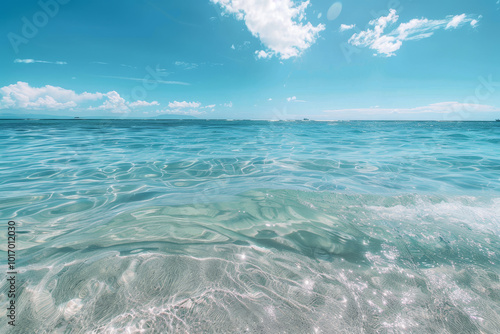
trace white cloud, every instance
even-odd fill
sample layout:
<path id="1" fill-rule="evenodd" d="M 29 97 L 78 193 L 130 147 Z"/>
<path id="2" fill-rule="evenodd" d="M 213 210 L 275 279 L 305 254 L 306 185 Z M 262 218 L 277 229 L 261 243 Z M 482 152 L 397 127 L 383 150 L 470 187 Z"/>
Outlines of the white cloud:
<path id="1" fill-rule="evenodd" d="M 233 44 L 231 45 L 231 49 L 234 50 L 239 50 L 237 51 L 249 49 L 251 45 L 251 42 L 249 41 L 245 41 L 241 44 L 236 44 L 238 45 Z"/>
<path id="2" fill-rule="evenodd" d="M 129 102 L 129 106 L 133 108 L 138 107 L 156 106 L 160 105 L 158 101 L 147 102 L 147 101 L 138 100 L 130 103 Z"/>
<path id="3" fill-rule="evenodd" d="M 158 110 L 157 109 L 157 113 L 179 114 L 186 115 L 198 115 L 206 113 L 206 110 L 214 111 L 216 104 L 212 104 L 204 106 L 199 102 L 176 101 L 168 103 L 168 107 L 170 109 Z"/>
<path id="4" fill-rule="evenodd" d="M 287 100 L 289 102 L 307 102 L 304 100 L 299 100 L 295 97 L 297 96 L 291 96 L 293 97 L 288 97 Z"/>
<path id="5" fill-rule="evenodd" d="M 271 52 L 267 52 L 263 50 L 259 50 L 261 51 L 255 51 L 255 55 L 256 54 L 258 59 L 264 59 L 271 58 L 273 54 Z"/>
<path id="6" fill-rule="evenodd" d="M 473 17 L 465 14 L 450 16 L 441 20 L 430 20 L 425 18 L 417 19 L 413 19 L 406 23 L 401 23 L 398 27 L 387 33 L 384 32 L 386 28 L 398 21 L 399 17 L 394 9 L 391 9 L 388 15 L 370 21 L 369 24 L 372 28 L 352 35 L 348 42 L 355 46 L 366 47 L 375 50 L 377 54 L 389 57 L 394 56 L 396 51 L 400 49 L 402 45 L 405 41 L 427 38 L 433 35 L 435 30 L 442 29 L 448 30 L 452 28 L 457 28 L 465 23 L 469 22 L 474 26 L 481 17 L 471 18 Z"/>
<path id="7" fill-rule="evenodd" d="M 127 113 L 133 109 L 140 107 L 157 106 L 160 104 L 156 101 L 150 102 L 139 100 L 132 102 L 128 102 L 115 91 L 111 91 L 105 94 L 105 96 L 107 99 L 103 104 L 97 107 L 89 107 L 88 110 L 104 110 L 109 111 L 113 113 Z"/>
<path id="8" fill-rule="evenodd" d="M 244 20 L 247 27 L 252 34 L 260 39 L 263 44 L 268 48 L 270 53 L 284 59 L 298 56 L 315 42 L 319 32 L 326 28 L 322 23 L 314 27 L 310 22 L 304 23 L 305 17 L 305 10 L 309 4 L 309 0 L 296 4 L 291 0 L 276 0 L 272 1 L 254 0 L 211 0 L 214 4 L 219 4 L 227 13 L 234 14 L 238 20 Z"/>
<path id="9" fill-rule="evenodd" d="M 73 91 L 58 87 L 47 85 L 39 88 L 31 87 L 27 82 L 18 82 L 8 86 L 0 87 L 0 93 L 1 97 L 0 104 L 0 109 L 18 109 L 33 110 L 46 109 L 55 110 L 66 109 L 75 107 L 80 103 L 97 100 L 103 98 L 104 94 L 100 93 L 86 93 L 78 94 Z"/>
<path id="10" fill-rule="evenodd" d="M 225 102 L 223 106 L 225 107 L 232 108 L 233 106 L 233 104 L 231 100 L 230 102 L 226 103 Z"/>
<path id="11" fill-rule="evenodd" d="M 130 108 L 127 104 L 127 102 L 115 91 L 111 91 L 106 94 L 107 100 L 101 105 L 96 108 L 92 107 L 88 108 L 91 110 L 106 110 L 110 111 L 114 113 L 126 113 L 128 112 Z"/>
<path id="12" fill-rule="evenodd" d="M 168 105 L 168 107 L 173 109 L 190 108 L 197 108 L 201 106 L 201 103 L 197 102 L 191 102 L 181 101 L 183 102 L 173 101 L 175 102 L 170 102 Z"/>
<path id="13" fill-rule="evenodd" d="M 353 24 L 349 25 L 343 24 L 340 25 L 340 30 L 341 32 L 353 29 L 357 25 Z"/>
<path id="14" fill-rule="evenodd" d="M 31 59 L 16 59 L 15 58 L 14 63 L 22 63 L 27 64 L 38 63 L 53 64 L 62 65 L 66 65 L 67 63 L 68 62 L 60 61 L 55 61 L 55 62 L 39 60 Z"/>
<path id="15" fill-rule="evenodd" d="M 478 20 L 473 19 L 470 23 L 472 27 L 476 27 L 478 23 Z"/>
<path id="16" fill-rule="evenodd" d="M 196 69 L 198 66 L 198 64 L 196 63 L 191 63 L 180 61 L 176 61 L 174 64 L 179 67 L 186 70 Z"/>
<path id="17" fill-rule="evenodd" d="M 132 108 L 152 106 L 160 104 L 156 101 L 150 102 L 142 101 L 128 102 L 115 91 L 111 91 L 107 93 L 91 93 L 85 92 L 78 95 L 75 91 L 49 85 L 41 87 L 31 87 L 28 83 L 22 82 L 16 82 L 18 83 L 6 86 L 0 88 L 0 109 L 29 110 L 59 110 L 68 109 L 72 110 L 76 109 L 85 110 L 105 110 L 117 113 L 123 113 L 127 112 Z M 104 99 L 106 100 L 100 105 L 96 106 L 92 106 L 93 102 Z"/>
<path id="18" fill-rule="evenodd" d="M 162 110 L 157 110 L 156 113 L 159 114 L 171 114 L 184 115 L 188 115 L 195 116 L 205 114 L 205 111 L 201 111 L 197 109 L 190 109 L 186 110 L 178 109 L 164 109 Z"/>
<path id="19" fill-rule="evenodd" d="M 487 105 L 453 102 L 439 102 L 441 103 L 436 103 L 425 106 L 410 108 L 379 108 L 378 106 L 374 107 L 366 108 L 344 109 L 324 110 L 327 113 L 354 113 L 377 114 L 416 114 L 427 113 L 448 114 L 462 111 L 473 112 L 495 112 L 500 110 L 493 106 Z"/>
<path id="20" fill-rule="evenodd" d="M 448 22 L 445 29 L 456 28 L 462 23 L 463 23 L 466 18 L 466 14 L 460 14 L 462 15 L 457 15 L 453 17 L 451 21 Z"/>

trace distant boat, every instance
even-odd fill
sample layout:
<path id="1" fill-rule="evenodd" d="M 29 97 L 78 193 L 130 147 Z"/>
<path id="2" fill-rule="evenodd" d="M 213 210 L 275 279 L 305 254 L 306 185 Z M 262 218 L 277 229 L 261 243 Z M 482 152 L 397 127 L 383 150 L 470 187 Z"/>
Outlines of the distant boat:
<path id="1" fill-rule="evenodd" d="M 304 118 L 303 121 L 309 121 L 309 119 L 308 118 Z"/>
<path id="2" fill-rule="evenodd" d="M 80 119 L 80 117 L 74 117 L 74 119 Z"/>
<path id="3" fill-rule="evenodd" d="M 500 122 L 500 119 L 496 119 L 496 122 Z"/>

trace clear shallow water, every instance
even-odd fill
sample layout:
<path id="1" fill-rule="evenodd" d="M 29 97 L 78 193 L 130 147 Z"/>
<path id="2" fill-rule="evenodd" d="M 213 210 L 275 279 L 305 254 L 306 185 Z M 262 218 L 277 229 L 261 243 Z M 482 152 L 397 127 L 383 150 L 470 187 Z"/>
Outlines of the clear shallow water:
<path id="1" fill-rule="evenodd" d="M 500 124 L 493 122 L 290 122 L 227 121 L 0 121 L 1 156 L 0 167 L 0 219 L 18 222 L 18 265 L 22 268 L 19 276 L 18 325 L 11 333 L 211 333 L 404 333 L 498 333 L 500 320 Z M 6 295 L 0 295 L 0 315 L 5 321 Z M 0 246 L 5 260 L 6 233 L 0 234 Z M 0 322 L 0 332 L 6 332 L 6 321 Z M 1 282 L 0 289 L 7 292 L 6 281 Z"/>

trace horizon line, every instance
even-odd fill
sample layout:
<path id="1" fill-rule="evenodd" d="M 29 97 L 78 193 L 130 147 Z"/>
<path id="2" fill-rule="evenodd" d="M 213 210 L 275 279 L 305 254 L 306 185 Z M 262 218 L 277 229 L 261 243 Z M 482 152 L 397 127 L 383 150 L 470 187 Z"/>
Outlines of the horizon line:
<path id="1" fill-rule="evenodd" d="M 430 119 L 419 120 L 415 119 L 411 120 L 383 119 L 346 119 L 328 120 L 306 119 L 286 119 L 282 120 L 270 119 L 242 119 L 220 118 L 157 118 L 153 117 L 149 118 L 136 118 L 132 117 L 122 118 L 109 118 L 105 117 L 95 118 L 81 118 L 83 117 L 73 118 L 69 117 L 65 118 L 30 118 L 32 117 L 24 118 L 21 117 L 17 118 L 2 118 L 0 115 L 0 120 L 50 120 L 67 121 L 90 120 L 124 120 L 122 121 L 131 120 L 153 120 L 170 121 L 174 120 L 191 121 L 259 121 L 282 122 L 354 122 L 358 121 L 369 122 L 499 122 L 500 119 L 476 120 L 434 120 Z"/>

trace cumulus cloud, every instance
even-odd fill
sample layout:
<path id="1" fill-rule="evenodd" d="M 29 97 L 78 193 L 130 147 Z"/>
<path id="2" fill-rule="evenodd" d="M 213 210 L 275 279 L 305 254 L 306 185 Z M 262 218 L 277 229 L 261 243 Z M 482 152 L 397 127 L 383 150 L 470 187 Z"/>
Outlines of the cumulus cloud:
<path id="1" fill-rule="evenodd" d="M 262 59 L 271 58 L 273 54 L 271 52 L 267 52 L 263 50 L 257 50 L 259 51 L 255 51 L 255 53 L 258 59 Z"/>
<path id="2" fill-rule="evenodd" d="M 18 83 L 5 86 L 0 88 L 0 109 L 25 110 L 61 110 L 68 109 L 72 110 L 76 109 L 85 110 L 105 110 L 113 112 L 122 113 L 128 112 L 132 108 L 159 105 L 157 101 L 150 102 L 142 101 L 128 102 L 115 91 L 111 91 L 107 93 L 90 93 L 86 92 L 79 94 L 74 91 L 49 85 L 41 87 L 31 87 L 27 82 L 16 82 Z M 92 106 L 95 102 L 104 99 L 102 105 Z"/>
<path id="3" fill-rule="evenodd" d="M 215 104 L 212 104 L 204 106 L 199 102 L 190 101 L 192 102 L 184 101 L 176 101 L 168 103 L 168 109 L 158 110 L 155 112 L 160 113 L 187 115 L 192 115 L 192 116 L 204 114 L 207 110 L 214 111 L 216 106 Z"/>
<path id="4" fill-rule="evenodd" d="M 115 91 L 111 91 L 106 94 L 107 98 L 107 100 L 101 105 L 96 108 L 91 107 L 88 109 L 95 110 L 93 109 L 102 110 L 107 110 L 118 113 L 124 113 L 128 112 L 129 107 L 127 105 L 125 99 L 124 99 Z"/>
<path id="5" fill-rule="evenodd" d="M 53 64 L 62 65 L 66 65 L 67 63 L 68 62 L 60 61 L 54 61 L 56 62 L 40 60 L 30 59 L 16 59 L 15 58 L 14 63 L 22 63 L 27 64 L 38 63 Z"/>
<path id="6" fill-rule="evenodd" d="M 394 9 L 391 9 L 388 15 L 370 21 L 369 24 L 372 28 L 353 34 L 348 42 L 354 46 L 367 47 L 376 51 L 376 54 L 389 57 L 395 55 L 395 52 L 401 48 L 403 42 L 413 40 L 418 40 L 432 36 L 435 30 L 442 29 L 448 30 L 457 28 L 469 22 L 474 27 L 481 17 L 474 17 L 464 14 L 454 16 L 450 16 L 441 20 L 430 20 L 425 18 L 417 19 L 413 19 L 406 23 L 402 23 L 396 28 L 386 33 L 385 29 L 398 21 L 399 17 Z"/>
<path id="7" fill-rule="evenodd" d="M 89 110 L 104 110 L 109 111 L 113 113 L 127 113 L 133 109 L 138 107 L 157 106 L 160 104 L 156 101 L 149 102 L 140 100 L 132 102 L 128 102 L 115 91 L 111 91 L 105 94 L 107 98 L 101 106 L 95 107 L 89 107 Z"/>
<path id="8" fill-rule="evenodd" d="M 341 32 L 353 29 L 357 25 L 353 24 L 349 25 L 343 24 L 341 24 L 339 29 Z"/>
<path id="9" fill-rule="evenodd" d="M 160 105 L 158 101 L 154 101 L 150 102 L 138 100 L 133 102 L 128 102 L 115 91 L 114 90 L 103 95 L 107 98 L 104 103 L 97 107 L 89 107 L 88 110 L 102 110 L 109 111 L 113 113 L 124 114 L 129 112 L 137 108 L 143 107 L 156 106 Z"/>
<path id="10" fill-rule="evenodd" d="M 0 94 L 2 97 L 0 101 L 0 109 L 22 109 L 31 110 L 48 109 L 55 110 L 66 109 L 76 107 L 79 103 L 98 100 L 103 98 L 104 94 L 100 93 L 86 93 L 78 94 L 73 91 L 58 87 L 47 85 L 39 88 L 31 87 L 28 83 L 19 81 L 15 84 L 8 85 L 0 88 Z"/>
<path id="11" fill-rule="evenodd" d="M 299 56 L 303 51 L 307 49 L 315 42 L 319 32 L 325 29 L 325 25 L 321 24 L 315 26 L 308 22 L 304 22 L 305 18 L 305 10 L 309 4 L 309 0 L 296 4 L 291 0 L 276 0 L 272 1 L 252 0 L 211 0 L 212 2 L 221 6 L 227 13 L 235 15 L 238 20 L 244 20 L 247 27 L 254 36 L 259 38 L 264 45 L 268 48 L 271 55 L 276 55 L 282 59 L 286 59 Z M 257 57 L 262 58 L 268 57 L 259 57 L 259 54 L 263 56 L 265 55 L 259 52 Z"/>

